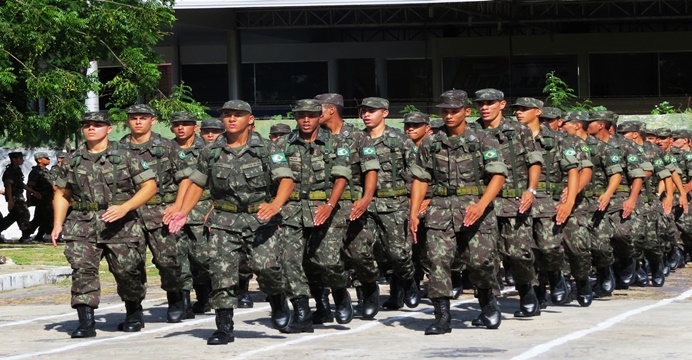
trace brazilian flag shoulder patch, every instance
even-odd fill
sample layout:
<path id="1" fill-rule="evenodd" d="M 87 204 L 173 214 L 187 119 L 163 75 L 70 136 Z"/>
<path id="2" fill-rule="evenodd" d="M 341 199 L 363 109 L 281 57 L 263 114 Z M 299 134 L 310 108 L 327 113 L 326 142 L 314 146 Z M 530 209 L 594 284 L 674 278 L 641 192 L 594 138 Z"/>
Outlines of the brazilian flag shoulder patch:
<path id="1" fill-rule="evenodd" d="M 659 159 L 654 160 L 654 165 L 657 166 L 662 166 L 663 164 L 663 160 L 659 158 Z"/>
<path id="2" fill-rule="evenodd" d="M 188 157 L 187 156 L 185 152 L 183 151 L 185 150 L 179 150 L 178 153 L 178 155 L 180 159 L 184 159 Z"/>
<path id="3" fill-rule="evenodd" d="M 692 160 L 692 153 L 688 153 L 690 154 L 686 154 L 686 160 Z"/>
<path id="4" fill-rule="evenodd" d="M 372 156 L 376 155 L 376 148 L 374 147 L 363 147 L 363 155 L 368 156 Z"/>
<path id="5" fill-rule="evenodd" d="M 667 163 L 669 163 L 671 160 L 671 156 L 669 154 L 665 154 L 663 160 Z"/>
<path id="6" fill-rule="evenodd" d="M 671 157 L 670 162 L 673 163 L 677 163 L 677 161 L 678 161 L 676 157 Z"/>
<path id="7" fill-rule="evenodd" d="M 350 154 L 350 152 L 348 148 L 337 148 L 337 156 L 349 156 Z"/>
<path id="8" fill-rule="evenodd" d="M 271 155 L 271 160 L 272 158 L 273 163 L 278 163 L 285 162 L 287 161 L 284 153 L 282 152 L 280 153 L 276 153 Z"/>
<path id="9" fill-rule="evenodd" d="M 638 156 L 634 154 L 630 154 L 629 156 L 628 154 L 627 160 L 629 163 L 636 162 L 639 160 Z"/>
<path id="10" fill-rule="evenodd" d="M 572 148 L 569 148 L 565 150 L 564 149 L 563 154 L 566 156 L 574 156 L 576 155 L 576 151 Z"/>
<path id="11" fill-rule="evenodd" d="M 495 159 L 498 157 L 497 152 L 497 150 L 493 149 L 492 149 L 484 152 L 483 153 L 483 158 L 486 160 Z"/>
<path id="12" fill-rule="evenodd" d="M 590 152 L 591 148 L 587 145 L 582 145 L 580 148 L 582 152 Z"/>
<path id="13" fill-rule="evenodd" d="M 143 160 L 140 162 L 144 170 L 146 170 L 150 169 L 150 167 L 146 161 Z"/>
<path id="14" fill-rule="evenodd" d="M 614 155 L 610 156 L 610 159 L 612 163 L 619 163 L 620 161 L 620 156 L 618 155 Z"/>
<path id="15" fill-rule="evenodd" d="M 637 146 L 637 150 L 638 149 L 640 153 L 644 153 L 645 150 L 644 150 L 643 146 Z"/>

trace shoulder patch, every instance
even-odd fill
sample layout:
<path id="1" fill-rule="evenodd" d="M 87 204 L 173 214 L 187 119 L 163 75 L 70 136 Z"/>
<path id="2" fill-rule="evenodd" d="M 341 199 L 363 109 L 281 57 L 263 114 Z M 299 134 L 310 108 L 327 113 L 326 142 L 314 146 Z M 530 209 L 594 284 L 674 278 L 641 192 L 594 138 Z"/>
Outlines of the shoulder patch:
<path id="1" fill-rule="evenodd" d="M 627 160 L 629 163 L 636 162 L 639 160 L 638 156 L 634 154 L 630 154 L 629 156 L 628 154 Z"/>
<path id="2" fill-rule="evenodd" d="M 644 150 L 643 146 L 639 145 L 641 146 L 637 146 L 638 149 L 640 153 L 644 153 L 645 150 Z"/>
<path id="3" fill-rule="evenodd" d="M 280 153 L 276 153 L 271 155 L 271 158 L 274 163 L 287 162 L 285 154 L 282 152 Z"/>
<path id="4" fill-rule="evenodd" d="M 654 165 L 657 166 L 663 166 L 663 160 L 659 158 L 659 159 L 654 160 Z"/>
<path id="5" fill-rule="evenodd" d="M 671 156 L 669 154 L 665 154 L 663 159 L 666 163 L 670 163 L 671 159 Z"/>
<path id="6" fill-rule="evenodd" d="M 178 152 L 178 156 L 180 159 L 184 159 L 188 157 L 187 156 L 185 152 L 183 151 L 185 150 L 179 150 Z"/>
<path id="7" fill-rule="evenodd" d="M 417 154 L 418 152 L 418 148 L 419 150 L 418 146 L 415 146 L 415 144 L 412 148 L 413 152 Z"/>
<path id="8" fill-rule="evenodd" d="M 671 161 L 669 162 L 673 163 L 677 163 L 678 159 L 677 161 L 677 158 L 673 157 L 671 157 Z"/>
<path id="9" fill-rule="evenodd" d="M 590 152 L 591 148 L 587 145 L 582 145 L 580 148 L 582 152 Z"/>
<path id="10" fill-rule="evenodd" d="M 572 148 L 569 148 L 565 150 L 564 149 L 563 154 L 566 156 L 574 156 L 576 155 L 576 151 Z"/>
<path id="11" fill-rule="evenodd" d="M 347 130 L 344 130 L 341 135 L 345 137 L 348 137 L 350 134 L 351 133 Z"/>
<path id="12" fill-rule="evenodd" d="M 494 159 L 498 157 L 497 152 L 496 150 L 492 149 L 484 152 L 483 153 L 483 158 L 486 160 Z"/>
<path id="13" fill-rule="evenodd" d="M 349 156 L 350 154 L 350 152 L 348 148 L 337 148 L 337 156 Z"/>
<path id="14" fill-rule="evenodd" d="M 686 153 L 686 160 L 692 160 L 692 153 L 688 153 L 687 155 Z"/>
<path id="15" fill-rule="evenodd" d="M 363 155 L 370 156 L 376 155 L 376 148 L 374 147 L 364 147 L 362 151 L 363 151 Z"/>
<path id="16" fill-rule="evenodd" d="M 143 160 L 141 160 L 141 164 L 144 170 L 146 170 L 150 169 L 150 168 L 147 162 Z"/>
<path id="17" fill-rule="evenodd" d="M 610 159 L 612 163 L 619 163 L 620 161 L 620 156 L 618 155 L 614 155 L 610 156 Z"/>

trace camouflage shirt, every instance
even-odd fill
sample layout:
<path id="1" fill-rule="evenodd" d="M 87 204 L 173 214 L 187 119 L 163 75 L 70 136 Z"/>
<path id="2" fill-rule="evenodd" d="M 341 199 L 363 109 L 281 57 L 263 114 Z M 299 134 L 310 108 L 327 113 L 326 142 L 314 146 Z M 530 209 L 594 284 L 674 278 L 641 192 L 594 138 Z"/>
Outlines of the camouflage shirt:
<path id="1" fill-rule="evenodd" d="M 200 153 L 207 145 L 206 141 L 195 134 L 193 144 L 189 147 L 184 149 L 180 147 L 176 141 L 172 139 L 172 143 L 178 152 L 178 156 L 184 163 L 189 170 L 185 172 L 189 174 L 197 168 L 197 164 Z M 205 189 L 201 197 L 188 216 L 187 224 L 192 225 L 200 225 L 204 223 L 204 218 L 209 212 L 212 206 L 209 189 Z"/>
<path id="2" fill-rule="evenodd" d="M 371 139 L 377 155 L 381 168 L 378 174 L 376 197 L 373 202 L 375 206 L 375 211 L 384 213 L 402 210 L 402 207 L 408 208 L 408 196 L 381 196 L 384 192 L 409 191 L 412 180 L 410 169 L 411 165 L 415 163 L 416 153 L 416 147 L 412 140 L 399 130 L 386 126 L 383 135 L 377 138 Z"/>
<path id="3" fill-rule="evenodd" d="M 619 135 L 611 135 L 608 140 L 608 144 L 619 150 L 622 155 L 622 159 L 626 167 L 624 167 L 626 176 L 623 176 L 621 183 L 623 185 L 628 185 L 632 184 L 633 180 L 637 178 L 645 178 L 645 174 L 642 165 L 645 167 L 650 167 L 651 165 L 646 163 L 639 158 L 638 150 L 632 142 Z M 616 192 L 616 194 L 621 194 L 629 196 L 629 191 L 625 192 Z"/>
<path id="4" fill-rule="evenodd" d="M 89 153 L 85 143 L 76 151 L 66 157 L 60 169 L 60 175 L 56 180 L 56 186 L 72 191 L 72 201 L 103 204 L 124 202 L 130 199 L 136 192 L 140 184 L 156 177 L 145 161 L 138 156 L 122 149 L 116 150 L 118 144 L 110 143 L 106 150 L 98 154 Z M 137 211 L 130 211 L 120 220 L 110 223 L 105 223 L 100 219 L 105 209 L 95 211 L 71 211 L 67 217 L 63 229 L 63 235 L 66 240 L 72 240 L 109 243 L 120 242 L 133 242 L 142 241 L 143 234 L 137 219 Z M 115 194 L 111 191 L 115 187 Z"/>
<path id="5" fill-rule="evenodd" d="M 664 156 L 664 161 L 671 164 L 676 167 L 676 171 L 678 171 L 683 183 L 686 184 L 692 181 L 692 152 L 689 152 L 677 147 L 671 146 L 670 154 L 666 153 Z"/>
<path id="6" fill-rule="evenodd" d="M 46 203 L 51 204 L 54 192 L 52 183 L 52 179 L 48 169 L 41 167 L 37 165 L 33 167 L 28 177 L 27 185 L 33 189 L 41 194 L 42 200 L 35 199 L 35 203 L 36 202 Z"/>
<path id="7" fill-rule="evenodd" d="M 8 164 L 2 176 L 2 180 L 6 189 L 8 184 L 11 184 L 12 190 L 12 196 L 14 200 L 25 200 L 24 195 L 24 176 L 21 167 Z M 7 191 L 5 196 L 7 200 Z"/>
<path id="8" fill-rule="evenodd" d="M 242 207 L 246 207 L 272 201 L 281 179 L 286 178 L 293 179 L 293 175 L 289 168 L 283 151 L 274 143 L 269 140 L 261 138 L 258 133 L 252 132 L 246 144 L 242 146 L 232 148 L 227 145 L 225 136 L 219 136 L 216 141 L 200 151 L 195 171 L 189 177 L 193 183 L 210 191 L 211 199 L 215 201 L 221 201 Z M 244 234 L 250 234 L 263 225 L 270 224 L 278 224 L 282 218 L 278 215 L 269 220 L 259 220 L 255 213 L 245 211 L 229 212 L 215 207 L 208 217 L 206 225 L 211 227 Z"/>
<path id="9" fill-rule="evenodd" d="M 364 176 L 367 171 L 380 170 L 380 165 L 369 135 L 351 124 L 344 122 L 338 136 L 349 147 L 350 169 L 351 167 L 353 190 L 356 192 L 363 192 L 363 188 L 365 180 Z"/>
<path id="10" fill-rule="evenodd" d="M 593 164 L 593 172 L 591 182 L 586 186 L 585 190 L 604 191 L 608 186 L 609 178 L 614 175 L 623 173 L 623 161 L 621 153 L 619 150 L 599 140 L 592 135 L 588 135 L 586 141 L 591 156 L 591 160 Z"/>

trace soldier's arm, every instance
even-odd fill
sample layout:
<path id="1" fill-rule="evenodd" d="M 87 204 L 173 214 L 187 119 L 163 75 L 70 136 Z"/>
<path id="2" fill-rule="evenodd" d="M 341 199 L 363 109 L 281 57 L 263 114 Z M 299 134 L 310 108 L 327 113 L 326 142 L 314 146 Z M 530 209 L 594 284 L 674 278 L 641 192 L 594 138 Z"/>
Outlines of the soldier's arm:
<path id="1" fill-rule="evenodd" d="M 556 223 L 559 225 L 563 224 L 571 213 L 575 203 L 577 194 L 580 190 L 579 189 L 580 181 L 578 168 L 575 167 L 569 170 L 568 171 L 567 200 L 557 205 L 556 209 L 557 209 Z"/>
<path id="2" fill-rule="evenodd" d="M 257 215 L 259 219 L 264 220 L 268 220 L 279 212 L 281 211 L 283 205 L 285 204 L 294 188 L 295 185 L 293 179 L 287 177 L 281 179 L 277 191 L 277 193 L 274 199 L 271 203 L 266 203 L 260 204 L 260 208 Z"/>
<path id="3" fill-rule="evenodd" d="M 414 243 L 417 243 L 417 236 L 418 226 L 420 222 L 418 215 L 422 203 L 428 188 L 428 183 L 420 180 L 414 177 L 411 190 L 410 201 L 409 227 Z"/>
<path id="4" fill-rule="evenodd" d="M 673 172 L 671 178 L 672 181 L 679 191 L 680 192 L 679 201 L 679 205 L 683 208 L 685 213 L 689 212 L 688 211 L 688 206 L 687 191 L 685 187 L 682 182 L 682 180 L 680 176 L 677 172 Z"/>
<path id="5" fill-rule="evenodd" d="M 334 181 L 334 185 L 332 189 L 331 195 L 326 204 L 319 206 L 315 209 L 314 225 L 317 226 L 321 225 L 328 219 L 345 189 L 347 184 L 347 179 L 343 177 L 339 177 Z"/>
<path id="6" fill-rule="evenodd" d="M 492 176 L 490 181 L 483 195 L 477 203 L 469 206 L 466 208 L 466 212 L 464 220 L 464 226 L 470 226 L 476 222 L 482 215 L 489 204 L 495 199 L 496 195 L 500 192 L 505 181 L 505 175 L 497 174 Z"/>
<path id="7" fill-rule="evenodd" d="M 369 205 L 372 202 L 377 185 L 377 170 L 370 170 L 365 173 L 364 179 L 363 194 L 362 198 L 354 202 L 350 216 L 350 220 L 353 221 L 359 218 L 366 212 Z"/>
<path id="8" fill-rule="evenodd" d="M 6 181 L 5 184 L 5 193 L 6 199 L 8 203 L 8 210 L 12 210 L 14 206 L 14 201 L 12 189 L 12 183 Z"/>
<path id="9" fill-rule="evenodd" d="M 122 218 L 129 212 L 138 208 L 143 205 L 157 193 L 157 185 L 155 179 L 151 179 L 144 182 L 140 183 L 138 191 L 127 201 L 121 205 L 110 205 L 101 217 L 103 221 L 108 223 L 116 221 Z"/>
<path id="10" fill-rule="evenodd" d="M 54 193 L 53 204 L 54 217 L 53 222 L 53 229 L 51 233 L 51 237 L 52 241 L 54 247 L 57 247 L 57 240 L 62 232 L 63 225 L 68 209 L 70 205 L 69 201 L 72 197 L 72 191 L 69 189 L 58 187 Z"/>
<path id="11" fill-rule="evenodd" d="M 608 205 L 612 196 L 614 194 L 622 179 L 622 173 L 616 173 L 609 177 L 609 182 L 607 187 L 604 193 L 598 198 L 599 206 L 599 211 L 604 211 Z"/>

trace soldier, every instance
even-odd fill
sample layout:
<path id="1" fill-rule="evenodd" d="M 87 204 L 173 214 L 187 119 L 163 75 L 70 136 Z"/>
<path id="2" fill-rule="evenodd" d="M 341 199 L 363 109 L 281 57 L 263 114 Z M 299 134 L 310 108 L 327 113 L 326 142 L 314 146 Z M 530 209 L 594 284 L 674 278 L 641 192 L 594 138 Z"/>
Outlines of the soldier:
<path id="1" fill-rule="evenodd" d="M 284 239 L 279 227 L 281 220 L 280 212 L 293 188 L 293 175 L 287 165 L 286 156 L 277 146 L 249 129 L 249 125 L 255 121 L 249 103 L 239 100 L 232 100 L 225 103 L 221 111 L 226 133 L 200 152 L 196 169 L 190 176 L 192 183 L 187 192 L 180 213 L 173 215 L 171 223 L 171 231 L 178 231 L 207 187 L 215 207 L 205 223 L 209 227 L 210 271 L 212 281 L 211 304 L 216 311 L 216 321 L 217 329 L 207 341 L 207 345 L 224 345 L 234 341 L 233 328 L 233 309 L 238 306 L 238 292 L 239 267 L 243 258 L 248 258 L 261 289 L 269 295 L 273 326 L 279 330 L 284 329 L 289 325 L 290 314 L 284 293 L 285 285 L 281 250 Z"/>
<path id="2" fill-rule="evenodd" d="M 31 221 L 28 233 L 33 233 L 38 227 L 38 231 L 33 240 L 35 242 L 42 242 L 44 235 L 52 232 L 53 217 L 52 202 L 54 191 L 52 182 L 52 178 L 46 166 L 50 164 L 50 159 L 48 154 L 44 152 L 38 152 L 33 155 L 37 164 L 33 167 L 28 177 L 27 186 L 41 196 L 32 196 L 32 202 L 35 206 L 34 218 Z"/>
<path id="3" fill-rule="evenodd" d="M 493 290 L 497 285 L 495 266 L 497 259 L 497 224 L 492 202 L 501 189 L 507 174 L 507 168 L 503 161 L 499 143 L 493 136 L 480 129 L 477 124 L 468 124 L 465 119 L 470 113 L 466 92 L 453 90 L 442 93 L 443 103 L 439 104 L 445 124 L 437 133 L 424 139 L 418 150 L 416 164 L 412 166 L 413 183 L 411 193 L 410 230 L 416 242 L 419 223 L 420 206 L 430 185 L 432 189 L 432 199 L 425 215 L 427 227 L 427 256 L 431 263 L 429 295 L 435 309 L 435 322 L 424 331 L 426 335 L 451 333 L 450 299 L 453 295 L 452 266 L 458 249 L 463 262 L 470 272 L 470 277 L 476 287 L 481 310 L 478 323 L 492 330 L 500 326 L 501 314 Z"/>
<path id="4" fill-rule="evenodd" d="M 211 118 L 202 120 L 200 128 L 200 135 L 207 143 L 211 143 L 215 141 L 217 137 L 225 132 L 225 128 L 222 121 L 215 118 Z"/>
<path id="5" fill-rule="evenodd" d="M 343 121 L 341 115 L 343 111 L 343 97 L 339 94 L 328 93 L 315 96 L 315 100 L 321 102 L 322 112 L 319 120 L 320 126 L 340 139 L 348 147 L 351 177 L 343 194 L 341 204 L 334 215 L 335 219 L 330 226 L 343 228 L 343 247 L 345 257 L 350 259 L 357 258 L 361 256 L 372 257 L 367 244 L 374 242 L 375 230 L 372 221 L 368 222 L 368 208 L 372 202 L 377 182 L 377 175 L 380 165 L 376 155 L 372 149 L 372 142 L 366 133 Z M 316 301 L 316 310 L 313 316 L 313 323 L 317 324 L 333 321 L 328 297 L 329 290 L 311 284 L 311 292 Z M 370 281 L 367 274 L 374 274 L 376 280 L 377 268 L 373 262 L 352 261 L 356 272 L 356 278 L 361 281 Z M 336 289 L 344 293 L 334 295 L 335 300 L 342 299 L 350 301 L 350 296 L 345 290 Z M 371 268 L 363 269 L 364 263 Z M 350 307 L 346 306 L 345 310 L 350 311 Z M 345 320 L 337 318 L 337 322 Z"/>
<path id="6" fill-rule="evenodd" d="M 282 137 L 280 143 L 295 178 L 295 188 L 283 210 L 284 222 L 282 229 L 286 235 L 284 251 L 284 265 L 288 286 L 288 295 L 293 305 L 294 315 L 290 325 L 280 330 L 285 333 L 313 332 L 313 320 L 310 312 L 308 298 L 310 289 L 331 288 L 335 298 L 336 310 L 335 317 L 339 323 L 345 324 L 351 321 L 353 314 L 351 299 L 346 290 L 349 278 L 341 254 L 346 228 L 346 219 L 337 217 L 340 199 L 352 175 L 349 163 L 350 150 L 341 138 L 318 126 L 323 107 L 319 101 L 312 99 L 298 100 L 292 110 L 298 127 L 290 134 Z M 318 298 L 323 295 L 315 293 Z"/>
<path id="7" fill-rule="evenodd" d="M 158 187 L 157 194 L 153 197 L 139 210 L 144 227 L 144 235 L 146 242 L 153 255 L 153 262 L 159 271 L 161 279 L 161 288 L 166 291 L 168 301 L 167 322 L 174 323 L 179 322 L 185 318 L 193 318 L 194 314 L 191 310 L 188 297 L 183 294 L 182 267 L 178 254 L 177 237 L 169 232 L 168 228 L 164 224 L 172 214 L 179 210 L 185 190 L 190 182 L 184 175 L 183 170 L 186 166 L 171 142 L 151 130 L 157 119 L 152 108 L 146 105 L 131 105 L 126 111 L 128 118 L 127 123 L 130 129 L 130 134 L 124 136 L 120 141 L 122 148 L 141 157 L 149 164 L 156 175 Z"/>
<path id="8" fill-rule="evenodd" d="M 414 267 L 412 259 L 412 242 L 407 238 L 409 207 L 408 193 L 411 182 L 410 166 L 415 163 L 415 144 L 400 131 L 385 125 L 385 119 L 389 114 L 389 101 L 381 98 L 370 97 L 363 99 L 359 107 L 359 114 L 365 125 L 365 130 L 370 137 L 381 167 L 377 180 L 377 189 L 374 202 L 374 211 L 370 213 L 377 229 L 377 241 L 372 253 L 379 249 L 383 254 L 383 258 L 377 263 L 386 263 L 393 271 L 404 292 L 404 304 L 411 309 L 417 307 L 420 300 L 419 288 L 414 278 Z M 375 281 L 362 282 L 363 300 L 363 318 L 374 318 L 379 306 L 379 287 Z"/>
<path id="9" fill-rule="evenodd" d="M 99 261 L 105 257 L 116 281 L 118 294 L 125 303 L 127 314 L 122 330 L 126 332 L 138 332 L 144 327 L 141 303 L 146 294 L 145 273 L 145 254 L 142 250 L 143 233 L 136 210 L 156 193 L 155 175 L 143 159 L 119 148 L 117 143 L 109 142 L 108 135 L 112 130 L 110 120 L 106 114 L 88 113 L 82 117 L 82 131 L 86 142 L 69 156 L 61 168 L 61 174 L 56 180 L 56 189 L 53 203 L 55 215 L 51 237 L 55 248 L 61 233 L 66 241 L 64 253 L 72 268 L 71 306 L 78 311 L 79 327 L 70 334 L 73 339 L 96 336 L 94 313 L 100 302 Z M 71 203 L 72 211 L 66 219 L 67 210 Z"/>
<path id="10" fill-rule="evenodd" d="M 24 162 L 23 152 L 9 152 L 10 164 L 7 165 L 2 177 L 5 188 L 5 198 L 7 202 L 9 211 L 8 215 L 0 219 L 0 232 L 4 231 L 16 222 L 23 234 L 18 242 L 22 243 L 31 242 L 30 215 L 24 195 L 24 190 L 28 190 L 29 196 L 41 197 L 41 194 L 26 186 L 24 182 L 24 176 L 21 167 Z"/>
<path id="11" fill-rule="evenodd" d="M 570 291 L 561 270 L 566 251 L 576 269 L 575 278 L 581 284 L 588 282 L 591 259 L 588 246 L 581 243 L 573 243 L 571 233 L 565 234 L 568 218 L 572 213 L 576 200 L 579 187 L 579 161 L 574 145 L 549 126 L 547 119 L 542 122 L 539 118 L 543 113 L 543 102 L 534 98 L 520 97 L 513 105 L 518 121 L 528 126 L 531 130 L 545 161 L 544 165 L 541 169 L 541 176 L 532 209 L 534 239 L 538 248 L 537 266 L 542 276 L 546 276 L 550 285 L 550 296 L 554 305 L 561 305 L 570 302 Z M 546 303 L 545 283 L 539 280 L 539 285 L 535 289 L 539 302 Z M 564 189 L 568 190 L 563 197 Z"/>
<path id="12" fill-rule="evenodd" d="M 269 137 L 271 141 L 276 141 L 284 135 L 291 133 L 291 129 L 289 125 L 281 123 L 270 126 L 270 130 Z"/>
<path id="13" fill-rule="evenodd" d="M 496 201 L 500 242 L 500 250 L 505 257 L 505 272 L 508 262 L 520 296 L 520 310 L 514 316 L 534 316 L 540 314 L 540 304 L 533 288 L 538 283 L 534 267 L 535 257 L 532 249 L 535 245 L 532 234 L 532 219 L 529 211 L 536 195 L 543 159 L 529 128 L 518 122 L 511 122 L 503 118 L 502 111 L 506 105 L 503 92 L 495 89 L 483 89 L 476 92 L 474 101 L 481 115 L 480 125 L 498 139 L 503 158 L 510 172 Z"/>
<path id="14" fill-rule="evenodd" d="M 51 179 L 51 183 L 54 184 L 60 171 L 60 166 L 62 165 L 63 161 L 67 154 L 67 152 L 61 150 L 56 152 L 57 163 L 50 168 L 49 172 Z"/>

